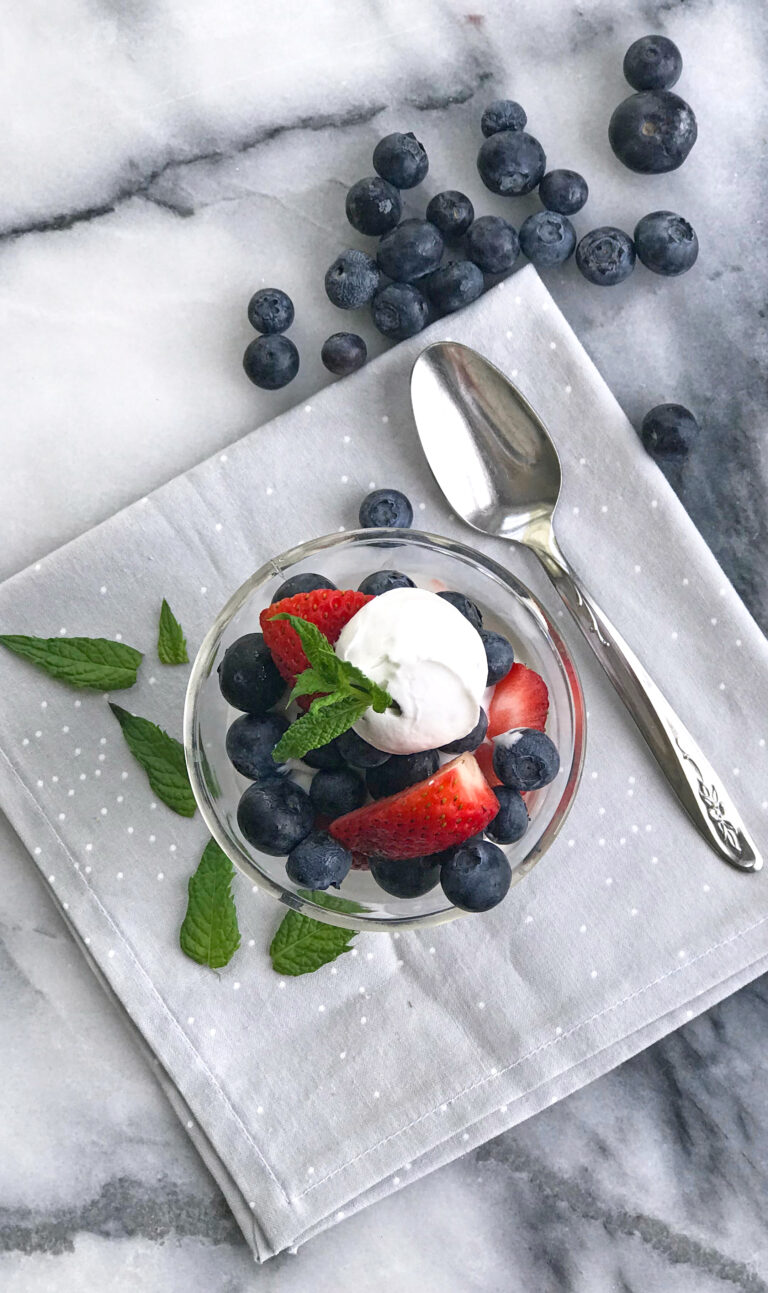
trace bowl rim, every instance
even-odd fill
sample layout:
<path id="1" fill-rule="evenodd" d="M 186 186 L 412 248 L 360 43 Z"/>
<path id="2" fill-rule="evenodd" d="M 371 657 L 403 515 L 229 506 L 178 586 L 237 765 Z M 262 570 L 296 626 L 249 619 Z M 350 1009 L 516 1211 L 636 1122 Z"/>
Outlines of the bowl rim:
<path id="1" fill-rule="evenodd" d="M 230 622 L 255 591 L 271 577 L 284 575 L 291 567 L 315 554 L 358 541 L 394 540 L 392 528 L 340 530 L 294 546 L 266 561 L 236 589 L 215 617 L 195 656 L 186 689 L 183 719 L 183 742 L 186 764 L 194 797 L 210 834 L 233 864 L 260 889 L 288 908 L 323 922 L 359 932 L 388 932 L 434 926 L 471 914 L 451 906 L 437 913 L 381 919 L 338 910 L 331 894 L 328 907 L 320 905 L 308 890 L 306 897 L 294 894 L 260 869 L 240 844 L 223 829 L 216 811 L 204 754 L 201 758 L 198 738 L 199 706 L 203 685 L 210 675 L 218 645 Z M 535 844 L 513 873 L 512 887 L 523 879 L 555 841 L 570 811 L 581 780 L 586 755 L 587 724 L 585 700 L 578 669 L 559 631 L 539 599 L 519 578 L 483 552 L 451 537 L 407 528 L 396 532 L 396 543 L 437 549 L 468 564 L 474 563 L 503 586 L 525 607 L 549 642 L 563 676 L 569 700 L 573 738 L 573 752 L 568 775 L 555 811 Z"/>

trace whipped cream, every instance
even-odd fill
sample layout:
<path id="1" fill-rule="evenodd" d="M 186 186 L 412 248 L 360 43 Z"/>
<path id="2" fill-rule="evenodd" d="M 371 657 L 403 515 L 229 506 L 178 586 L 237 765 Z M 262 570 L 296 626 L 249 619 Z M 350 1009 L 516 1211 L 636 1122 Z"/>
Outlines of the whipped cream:
<path id="1" fill-rule="evenodd" d="M 359 735 L 377 748 L 392 754 L 408 754 L 440 747 L 469 733 L 478 721 L 479 710 L 486 686 L 487 664 L 484 646 L 475 628 L 448 602 L 434 593 L 421 589 L 399 588 L 379 595 L 359 610 L 343 629 L 335 647 L 339 657 L 350 662 L 387 690 L 399 706 L 399 714 L 391 708 L 379 715 L 370 708 L 354 726 Z"/>

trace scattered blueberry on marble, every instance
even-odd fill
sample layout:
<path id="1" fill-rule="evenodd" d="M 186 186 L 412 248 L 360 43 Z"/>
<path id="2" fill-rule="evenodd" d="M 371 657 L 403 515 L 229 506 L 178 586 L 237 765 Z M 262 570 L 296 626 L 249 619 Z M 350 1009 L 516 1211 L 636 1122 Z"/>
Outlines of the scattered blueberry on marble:
<path id="1" fill-rule="evenodd" d="M 377 749 L 357 734 L 353 729 L 350 729 L 337 738 L 337 747 L 346 763 L 356 768 L 366 769 L 379 766 L 387 761 L 392 756 Z"/>
<path id="2" fill-rule="evenodd" d="M 566 169 L 555 169 L 545 174 L 539 185 L 539 198 L 546 209 L 570 216 L 583 208 L 587 201 L 589 192 L 586 180 L 577 172 Z"/>
<path id="3" fill-rule="evenodd" d="M 485 650 L 488 667 L 487 686 L 493 686 L 508 674 L 514 663 L 514 651 L 510 643 L 503 635 L 491 630 L 480 629 L 480 634 Z"/>
<path id="4" fill-rule="evenodd" d="M 378 175 L 398 189 L 410 189 L 421 183 L 427 174 L 429 167 L 428 157 L 425 149 L 412 132 L 394 132 L 381 139 L 376 146 L 373 153 L 373 166 Z"/>
<path id="5" fill-rule="evenodd" d="M 255 782 L 247 788 L 240 800 L 237 812 L 238 825 L 244 837 L 255 847 L 273 856 L 283 856 L 289 854 L 301 840 L 307 836 L 313 827 L 315 812 L 308 795 L 301 787 L 287 778 L 272 778 Z"/>
<path id="6" fill-rule="evenodd" d="M 248 318 L 253 328 L 260 333 L 267 335 L 283 333 L 291 326 L 294 320 L 294 307 L 290 297 L 282 290 L 274 288 L 265 288 L 257 291 L 251 298 L 248 305 Z"/>
<path id="7" fill-rule="evenodd" d="M 501 99 L 494 101 L 486 107 L 481 118 L 481 131 L 486 138 L 503 131 L 522 131 L 527 123 L 527 116 L 521 105 L 513 100 Z"/>
<path id="8" fill-rule="evenodd" d="M 693 110 L 682 98 L 668 90 L 646 90 L 628 97 L 615 110 L 609 122 L 609 141 L 616 156 L 624 165 L 635 172 L 656 174 L 669 172 L 681 166 L 690 152 L 697 139 L 697 123 Z"/>
<path id="9" fill-rule="evenodd" d="M 367 347 L 363 338 L 357 334 L 346 332 L 338 332 L 328 337 L 323 344 L 321 351 L 321 360 L 327 370 L 337 376 L 348 376 L 362 367 L 367 360 Z"/>
<path id="10" fill-rule="evenodd" d="M 279 586 L 271 600 L 271 604 L 301 593 L 305 593 L 325 588 L 326 589 L 335 590 L 337 586 L 324 576 L 313 572 L 305 572 L 292 575 Z"/>
<path id="11" fill-rule="evenodd" d="M 227 648 L 218 667 L 219 685 L 225 700 L 235 708 L 253 714 L 265 714 L 282 696 L 286 685 L 275 664 L 261 633 L 251 633 L 240 637 Z"/>
<path id="12" fill-rule="evenodd" d="M 473 626 L 478 631 L 482 629 L 482 614 L 476 604 L 463 594 L 455 591 L 446 590 L 437 594 L 456 608 Z"/>
<path id="13" fill-rule="evenodd" d="M 452 754 L 457 754 L 476 750 L 484 741 L 488 727 L 488 717 L 485 711 L 481 707 L 478 721 L 472 730 L 465 736 L 447 744 L 441 748 L 445 751 Z"/>
<path id="14" fill-rule="evenodd" d="M 529 824 L 527 808 L 520 792 L 514 788 L 502 785 L 493 788 L 499 803 L 499 811 L 497 815 L 486 828 L 486 834 L 498 844 L 507 844 L 517 842 L 525 833 Z"/>
<path id="15" fill-rule="evenodd" d="M 272 756 L 274 748 L 289 726 L 288 720 L 282 715 L 269 713 L 264 715 L 243 714 L 232 723 L 226 735 L 226 752 L 235 769 L 242 775 L 254 781 L 276 776 L 285 765 L 276 763 Z"/>
<path id="16" fill-rule="evenodd" d="M 641 428 L 641 439 L 647 451 L 654 457 L 661 460 L 681 460 L 686 457 L 699 433 L 699 425 L 693 414 L 683 405 L 672 403 L 657 405 L 645 415 Z"/>
<path id="17" fill-rule="evenodd" d="M 324 890 L 332 886 L 338 888 L 348 873 L 352 863 L 352 854 L 338 841 L 325 831 L 313 831 L 293 847 L 286 862 L 286 873 L 293 882 L 311 890 Z"/>
<path id="18" fill-rule="evenodd" d="M 440 879 L 440 865 L 430 856 L 401 859 L 371 858 L 370 863 L 370 871 L 373 878 L 384 891 L 396 897 L 410 899 L 422 896 L 436 887 Z"/>
<path id="19" fill-rule="evenodd" d="M 416 783 L 426 780 L 436 772 L 439 765 L 439 755 L 436 749 L 407 755 L 393 755 L 383 764 L 369 769 L 366 773 L 366 784 L 373 799 L 381 799 L 397 793 Z"/>
<path id="20" fill-rule="evenodd" d="M 378 266 L 382 273 L 396 282 L 411 283 L 436 269 L 443 255 L 444 241 L 438 229 L 428 221 L 417 219 L 406 219 L 381 238 L 377 254 Z"/>
<path id="21" fill-rule="evenodd" d="M 312 769 L 337 770 L 345 766 L 336 740 L 331 741 L 308 752 L 303 757 L 303 762 Z"/>
<path id="22" fill-rule="evenodd" d="M 414 588 L 414 583 L 407 575 L 394 570 L 386 569 L 376 571 L 365 577 L 359 586 L 359 591 L 369 596 L 377 596 L 396 588 Z"/>
<path id="23" fill-rule="evenodd" d="M 678 80 L 682 71 L 682 57 L 678 48 L 668 37 L 661 35 L 649 35 L 640 38 L 633 43 L 626 52 L 623 63 L 623 69 L 626 80 L 637 91 L 671 88 Z"/>
<path id="24" fill-rule="evenodd" d="M 521 226 L 519 234 L 520 247 L 528 259 L 539 268 L 546 269 L 563 263 L 573 254 L 576 244 L 576 236 L 574 228 L 567 216 L 547 210 L 529 215 Z"/>
<path id="25" fill-rule="evenodd" d="M 372 299 L 380 285 L 380 274 L 375 259 L 365 252 L 355 249 L 347 249 L 338 256 L 326 272 L 325 279 L 325 287 L 326 293 L 333 304 L 342 309 L 356 309 L 361 307 Z"/>
<path id="26" fill-rule="evenodd" d="M 510 886 L 512 873 L 509 863 L 504 853 L 497 845 L 485 840 L 472 840 L 459 848 L 441 865 L 440 882 L 446 896 L 456 907 L 471 912 L 481 912 L 489 910 L 503 900 Z"/>
<path id="27" fill-rule="evenodd" d="M 629 276 L 634 269 L 636 256 L 632 239 L 620 229 L 608 225 L 591 231 L 581 239 L 576 250 L 576 264 L 583 276 L 591 283 L 602 286 L 608 286 L 618 284 Z"/>
<path id="28" fill-rule="evenodd" d="M 501 216 L 482 216 L 473 223 L 466 236 L 465 245 L 466 254 L 484 273 L 493 274 L 504 273 L 514 265 L 519 253 L 519 241 L 516 229 Z"/>
<path id="29" fill-rule="evenodd" d="M 546 156 L 539 141 L 524 131 L 507 129 L 492 135 L 483 142 L 478 153 L 477 164 L 482 181 L 489 190 L 503 196 L 521 196 L 532 191 L 539 183 L 546 170 Z"/>
<path id="30" fill-rule="evenodd" d="M 670 211 L 658 211 L 647 214 L 639 221 L 634 231 L 634 240 L 637 256 L 644 265 L 653 272 L 666 276 L 677 276 L 689 270 L 697 260 L 699 247 L 697 236 L 692 226 L 680 216 Z"/>
<path id="31" fill-rule="evenodd" d="M 407 497 L 400 491 L 389 488 L 375 489 L 365 497 L 359 509 L 359 523 L 362 528 L 409 528 L 413 520 L 413 508 Z"/>
<path id="32" fill-rule="evenodd" d="M 438 228 L 446 241 L 457 240 L 465 234 L 474 220 L 474 207 L 469 198 L 460 191 L 446 190 L 435 195 L 428 204 L 426 211 L 426 219 Z"/>
<path id="33" fill-rule="evenodd" d="M 426 294 L 435 309 L 442 313 L 450 313 L 460 309 L 474 301 L 483 293 L 484 281 L 482 270 L 470 260 L 451 262 L 437 269 L 425 279 L 424 286 Z"/>
<path id="34" fill-rule="evenodd" d="M 319 770 L 311 782 L 309 796 L 316 813 L 334 819 L 362 806 L 366 798 L 365 784 L 360 776 L 350 768 L 345 767 L 337 770 Z"/>
<path id="35" fill-rule="evenodd" d="M 558 752 L 551 738 L 541 731 L 529 728 L 520 728 L 494 739 L 493 769 L 503 784 L 521 791 L 528 791 L 538 789 L 550 783 L 557 774 L 560 764 Z"/>
<path id="36" fill-rule="evenodd" d="M 299 353 L 293 342 L 282 334 L 259 336 L 247 345 L 243 358 L 243 367 L 250 381 L 255 385 L 263 389 L 272 390 L 280 389 L 290 383 L 297 375 L 299 368 Z"/>
<path id="37" fill-rule="evenodd" d="M 427 323 L 429 312 L 428 302 L 422 292 L 412 285 L 401 283 L 390 283 L 377 294 L 372 305 L 372 317 L 375 326 L 380 333 L 394 341 L 405 340 L 423 330 Z"/>
<path id="38" fill-rule="evenodd" d="M 401 215 L 401 202 L 399 190 L 379 176 L 371 176 L 360 180 L 351 186 L 346 197 L 346 212 L 348 221 L 358 232 L 371 236 L 379 236 L 394 228 L 399 222 Z"/>

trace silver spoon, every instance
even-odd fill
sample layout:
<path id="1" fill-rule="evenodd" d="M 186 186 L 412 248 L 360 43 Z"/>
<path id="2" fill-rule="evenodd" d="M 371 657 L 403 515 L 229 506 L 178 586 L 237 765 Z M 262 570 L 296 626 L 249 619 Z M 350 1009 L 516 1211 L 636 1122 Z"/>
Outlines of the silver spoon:
<path id="1" fill-rule="evenodd" d="M 545 426 L 516 387 L 491 363 L 469 347 L 453 342 L 440 342 L 429 347 L 418 356 L 411 376 L 411 395 L 418 433 L 432 472 L 453 509 L 475 530 L 523 544 L 536 554 L 643 735 L 675 793 L 697 829 L 720 857 L 744 871 L 758 871 L 763 863 L 728 792 L 700 748 L 625 641 L 581 585 L 558 546 L 552 523 L 561 485 L 561 463 Z"/>

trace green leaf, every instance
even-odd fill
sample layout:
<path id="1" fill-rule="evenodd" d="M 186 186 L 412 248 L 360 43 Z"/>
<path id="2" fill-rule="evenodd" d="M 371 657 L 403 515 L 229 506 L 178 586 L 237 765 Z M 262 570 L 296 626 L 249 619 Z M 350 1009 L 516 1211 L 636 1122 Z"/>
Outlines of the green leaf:
<path id="1" fill-rule="evenodd" d="M 189 659 L 186 642 L 181 625 L 173 614 L 167 601 L 163 598 L 159 622 L 157 651 L 161 663 L 168 665 L 176 665 L 188 663 Z"/>
<path id="2" fill-rule="evenodd" d="M 356 697 L 344 697 L 340 699 L 325 697 L 313 703 L 309 711 L 293 723 L 283 735 L 273 751 L 275 762 L 283 762 L 290 758 L 300 758 L 309 751 L 325 744 L 349 729 L 368 707 L 367 702 Z"/>
<path id="3" fill-rule="evenodd" d="M 0 635 L 0 644 L 42 669 L 51 676 L 77 687 L 106 691 L 128 688 L 135 684 L 138 667 L 142 659 L 142 653 L 124 643 L 102 638 L 71 637 L 43 638 L 20 635 Z"/>
<path id="4" fill-rule="evenodd" d="M 182 816 L 191 817 L 195 815 L 196 805 L 189 780 L 182 744 L 158 726 L 145 718 L 133 715 L 116 704 L 110 704 L 110 708 L 120 725 L 127 744 L 131 752 L 147 774 L 150 786 L 157 796 L 171 809 Z"/>
<path id="5" fill-rule="evenodd" d="M 356 901 L 346 899 L 326 891 L 311 891 L 298 889 L 299 896 L 312 900 L 318 905 L 325 907 L 331 910 L 347 913 L 359 913 L 368 910 Z"/>
<path id="6" fill-rule="evenodd" d="M 346 679 L 351 686 L 360 690 L 368 699 L 368 703 L 377 713 L 381 713 L 396 704 L 387 691 L 374 681 L 370 679 L 357 667 L 346 661 L 340 661 Z"/>
<path id="7" fill-rule="evenodd" d="M 235 870 L 230 860 L 216 842 L 211 839 L 205 849 L 197 869 L 188 882 L 188 902 L 186 914 L 180 930 L 180 945 L 183 952 L 197 963 L 216 969 L 227 965 L 240 945 L 240 935 L 235 904 L 231 891 Z"/>
<path id="8" fill-rule="evenodd" d="M 310 695 L 327 690 L 328 684 L 324 675 L 317 669 L 310 667 L 299 675 L 289 697 L 289 702 L 303 695 Z"/>
<path id="9" fill-rule="evenodd" d="M 319 669 L 327 665 L 334 679 L 337 675 L 337 669 L 339 662 L 332 645 L 329 640 L 314 624 L 299 617 L 286 613 L 280 613 L 272 617 L 276 620 L 287 620 L 291 625 L 299 637 L 304 652 L 311 665 Z"/>
<path id="10" fill-rule="evenodd" d="M 295 911 L 289 911 L 278 928 L 270 947 L 270 953 L 273 969 L 283 976 L 297 976 L 314 972 L 322 966 L 331 962 L 347 951 L 356 931 L 329 925 Z"/>

